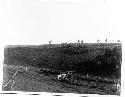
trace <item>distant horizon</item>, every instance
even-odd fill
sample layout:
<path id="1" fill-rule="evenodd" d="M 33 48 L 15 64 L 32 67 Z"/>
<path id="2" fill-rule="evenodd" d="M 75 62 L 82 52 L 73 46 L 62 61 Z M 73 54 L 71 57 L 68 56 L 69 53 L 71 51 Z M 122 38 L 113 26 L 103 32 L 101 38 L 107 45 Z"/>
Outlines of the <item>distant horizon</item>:
<path id="1" fill-rule="evenodd" d="M 106 43 L 104 39 L 103 41 L 98 39 L 97 40 L 92 42 L 93 41 L 89 42 L 91 41 L 79 40 L 79 43 L 77 39 L 77 41 L 70 41 L 60 42 L 56 42 L 53 40 L 52 39 L 50 44 L 48 39 L 48 42 L 46 42 L 42 43 L 44 42 L 39 43 L 41 42 L 37 43 L 32 43 L 34 42 L 30 43 L 15 43 L 17 44 L 13 43 L 8 43 L 3 45 L 42 45 L 55 44 L 82 44 L 89 43 L 87 44 L 94 43 L 92 44 L 100 43 L 98 44 L 104 43 L 102 44 L 111 43 L 122 43 L 122 41 L 120 40 L 108 40 L 108 38 Z M 99 40 L 99 42 L 96 41 Z M 83 41 L 83 42 L 82 43 L 82 41 Z"/>
<path id="2" fill-rule="evenodd" d="M 123 42 L 119 42 L 115 43 L 117 42 L 113 43 L 107 43 L 109 42 L 105 43 L 61 43 L 55 44 L 57 43 L 53 44 L 54 43 L 50 44 L 32 44 L 20 45 L 12 45 L 14 44 L 10 45 L 12 44 L 6 45 L 4 46 L 7 47 L 11 47 L 24 46 L 38 46 L 51 45 L 57 45 L 68 44 L 66 45 L 71 44 L 80 44 L 78 45 L 82 44 L 84 45 L 85 44 L 117 44 L 121 45 L 122 43 Z"/>

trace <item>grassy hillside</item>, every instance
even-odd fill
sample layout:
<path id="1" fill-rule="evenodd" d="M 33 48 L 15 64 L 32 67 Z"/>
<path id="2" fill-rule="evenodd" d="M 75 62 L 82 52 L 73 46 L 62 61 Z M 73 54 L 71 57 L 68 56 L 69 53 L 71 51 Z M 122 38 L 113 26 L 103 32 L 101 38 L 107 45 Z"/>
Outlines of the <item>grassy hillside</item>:
<path id="1" fill-rule="evenodd" d="M 121 48 L 121 44 L 116 43 L 104 44 L 100 43 L 100 44 L 95 43 L 91 43 L 87 44 L 88 43 L 81 44 L 77 44 L 74 43 L 70 44 L 57 44 L 43 45 L 37 46 L 33 45 L 21 46 L 23 45 L 17 46 L 9 46 L 5 47 L 4 58 L 4 63 L 10 65 L 19 65 L 17 64 L 23 65 L 27 65 L 36 66 L 42 68 L 56 69 L 65 71 L 70 70 L 72 70 L 81 73 L 88 73 L 105 76 L 112 76 L 119 77 L 120 75 L 121 64 L 120 63 L 122 59 L 121 56 L 122 53 Z"/>

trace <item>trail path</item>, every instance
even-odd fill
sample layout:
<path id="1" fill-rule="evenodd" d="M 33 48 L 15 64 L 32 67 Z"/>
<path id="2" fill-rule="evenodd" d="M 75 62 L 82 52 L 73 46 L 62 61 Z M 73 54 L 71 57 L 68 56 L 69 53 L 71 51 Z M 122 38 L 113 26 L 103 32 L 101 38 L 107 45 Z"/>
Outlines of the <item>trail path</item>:
<path id="1" fill-rule="evenodd" d="M 60 82 L 57 80 L 53 80 L 57 77 L 53 75 L 50 75 L 46 76 L 45 74 L 41 74 L 39 73 L 40 69 L 35 67 L 27 67 L 27 68 L 24 66 L 16 66 L 12 65 L 6 66 L 5 64 L 3 71 L 4 69 L 4 74 L 6 75 L 3 80 L 3 90 L 6 91 L 20 91 L 37 92 L 50 92 L 54 93 L 52 92 L 61 93 L 83 93 L 88 94 L 86 93 L 94 94 L 92 93 L 103 94 L 107 94 L 102 91 L 101 91 L 94 89 L 89 89 L 85 87 L 80 86 L 72 85 L 65 83 Z"/>

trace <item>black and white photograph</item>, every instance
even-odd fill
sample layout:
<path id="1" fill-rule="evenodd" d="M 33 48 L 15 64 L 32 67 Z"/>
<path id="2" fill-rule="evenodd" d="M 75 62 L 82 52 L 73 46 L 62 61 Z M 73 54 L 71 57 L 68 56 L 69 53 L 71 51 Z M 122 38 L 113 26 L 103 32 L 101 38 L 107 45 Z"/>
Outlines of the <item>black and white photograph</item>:
<path id="1" fill-rule="evenodd" d="M 0 69 L 1 85 L 1 90 L 0 95 L 4 96 L 5 94 L 10 95 L 20 95 L 20 93 L 27 93 L 30 95 L 43 95 L 40 93 L 47 93 L 54 96 L 74 95 L 84 95 L 82 97 L 88 97 L 89 95 L 110 96 L 121 96 L 123 93 L 124 83 L 123 74 L 124 70 L 123 69 L 124 64 L 123 63 L 123 40 L 124 38 L 122 32 L 124 32 L 121 28 L 123 27 L 120 22 L 125 15 L 122 14 L 122 10 L 120 10 L 124 8 L 125 3 L 114 0 L 115 1 L 109 0 L 0 0 L 0 13 L 2 13 L 0 17 L 1 25 L 1 45 L 0 49 L 1 55 L 0 54 L 1 65 Z"/>
<path id="2" fill-rule="evenodd" d="M 52 44 L 36 46 L 25 46 L 7 46 L 5 49 L 4 54 L 3 79 L 3 91 L 16 91 L 37 92 L 43 92 L 43 91 L 55 93 L 80 93 L 91 94 L 96 93 L 94 94 L 109 95 L 119 95 L 121 91 L 121 65 L 122 57 L 121 43 L 71 43 L 73 44 L 69 43 L 68 44 L 64 43 L 65 44 Z"/>

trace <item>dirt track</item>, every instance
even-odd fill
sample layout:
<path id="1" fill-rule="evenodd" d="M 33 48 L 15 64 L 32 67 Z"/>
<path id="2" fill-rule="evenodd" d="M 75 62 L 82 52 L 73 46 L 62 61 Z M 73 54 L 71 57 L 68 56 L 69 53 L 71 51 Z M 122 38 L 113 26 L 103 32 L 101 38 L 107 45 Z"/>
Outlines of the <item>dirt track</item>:
<path id="1" fill-rule="evenodd" d="M 56 75 L 49 75 L 41 74 L 39 73 L 40 69 L 38 68 L 32 67 L 28 67 L 27 71 L 26 68 L 23 66 L 16 66 L 12 65 L 8 66 L 5 65 L 3 70 L 4 74 L 3 83 L 3 90 L 6 91 L 20 91 L 37 92 L 50 92 L 54 93 L 52 92 L 61 93 L 74 93 L 91 94 L 95 93 L 94 94 L 98 93 L 96 94 L 107 94 L 102 91 L 94 89 L 89 89 L 85 87 L 73 85 L 71 85 L 67 83 L 60 82 L 56 79 Z M 14 77 L 15 72 L 16 74 Z M 17 70 L 17 74 L 16 72 Z"/>

